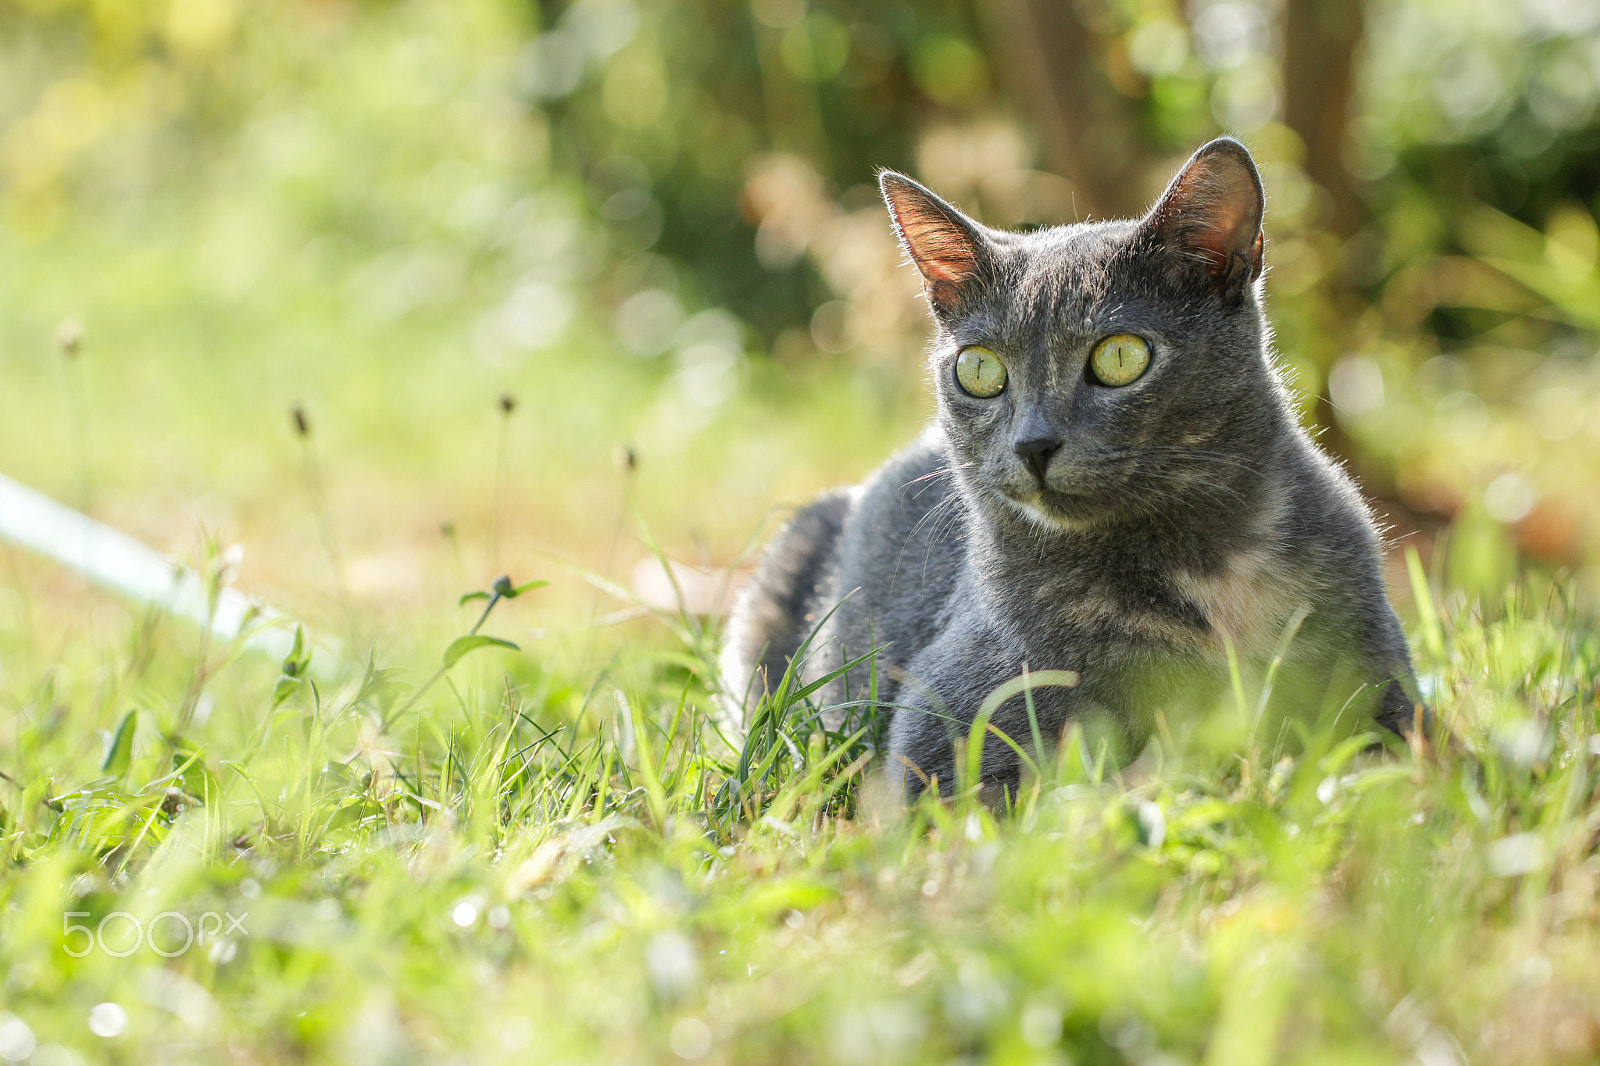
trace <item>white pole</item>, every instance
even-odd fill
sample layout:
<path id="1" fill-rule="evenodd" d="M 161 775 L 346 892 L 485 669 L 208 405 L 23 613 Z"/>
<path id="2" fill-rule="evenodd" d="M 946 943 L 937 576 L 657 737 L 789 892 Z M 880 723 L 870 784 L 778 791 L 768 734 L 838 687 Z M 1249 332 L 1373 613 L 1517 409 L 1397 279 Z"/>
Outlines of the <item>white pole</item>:
<path id="1" fill-rule="evenodd" d="M 0 537 L 41 553 L 73 569 L 93 581 L 120 592 L 141 603 L 153 605 L 205 627 L 223 641 L 244 636 L 244 646 L 281 659 L 289 653 L 293 644 L 292 620 L 280 612 L 252 600 L 229 586 L 220 587 L 213 610 L 199 573 L 159 553 L 133 537 L 66 506 L 6 476 L 0 474 Z"/>

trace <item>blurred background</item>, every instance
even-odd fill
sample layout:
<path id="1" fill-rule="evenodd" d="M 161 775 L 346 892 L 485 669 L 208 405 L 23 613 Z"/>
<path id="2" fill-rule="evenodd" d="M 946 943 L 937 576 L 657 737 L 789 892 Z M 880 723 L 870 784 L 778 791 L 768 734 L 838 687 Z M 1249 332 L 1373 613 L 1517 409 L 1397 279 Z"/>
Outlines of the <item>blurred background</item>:
<path id="1" fill-rule="evenodd" d="M 712 569 L 736 565 L 790 506 L 828 484 L 857 479 L 916 433 L 930 412 L 922 355 L 928 329 L 914 271 L 902 265 L 874 186 L 876 167 L 905 169 L 991 225 L 1009 226 L 1139 213 L 1198 143 L 1230 131 L 1256 151 L 1268 190 L 1269 311 L 1308 421 L 1358 475 L 1400 544 L 1414 544 L 1461 601 L 1497 599 L 1518 563 L 1562 569 L 1584 596 L 1600 593 L 1600 229 L 1600 6 L 1563 0 L 580 0 L 560 4 L 517 0 L 0 0 L 0 471 L 190 561 L 232 543 L 239 586 L 307 617 L 375 638 L 396 619 L 451 609 L 457 595 L 509 570 L 520 580 L 561 576 L 560 559 L 649 586 L 637 516 L 671 558 Z M 124 607 L 86 594 L 73 576 L 1 547 L 0 627 L 36 625 L 41 603 L 87 604 L 109 633 L 128 626 Z M 563 578 L 540 626 L 627 607 Z"/>

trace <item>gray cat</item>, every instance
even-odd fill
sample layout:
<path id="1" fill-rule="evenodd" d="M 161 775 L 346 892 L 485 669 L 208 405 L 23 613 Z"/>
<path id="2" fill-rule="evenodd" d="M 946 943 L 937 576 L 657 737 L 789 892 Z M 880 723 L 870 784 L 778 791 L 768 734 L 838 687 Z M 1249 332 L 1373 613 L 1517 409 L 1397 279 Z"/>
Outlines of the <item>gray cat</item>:
<path id="1" fill-rule="evenodd" d="M 1108 723 L 1124 751 L 1134 752 L 1160 720 L 1210 709 L 1227 689 L 1231 662 L 1259 681 L 1280 653 L 1273 703 L 1302 719 L 1332 710 L 1403 733 L 1421 711 L 1405 638 L 1383 588 L 1378 534 L 1351 480 L 1304 433 L 1274 365 L 1262 303 L 1264 190 L 1245 147 L 1224 137 L 1199 148 L 1146 217 L 1005 233 L 980 225 L 908 177 L 885 171 L 880 185 L 902 245 L 923 277 L 936 326 L 930 359 L 938 403 L 937 424 L 859 486 L 830 492 L 798 513 L 775 538 L 732 616 L 723 669 L 728 690 L 752 709 L 798 654 L 800 679 L 818 678 L 878 649 L 820 691 L 834 718 L 868 700 L 889 710 L 889 763 L 910 795 L 955 782 L 958 747 L 980 712 L 1024 750 L 1052 745 L 1072 721 Z M 990 735 L 980 759 L 984 787 L 1014 789 L 1024 765 L 1016 750 Z"/>

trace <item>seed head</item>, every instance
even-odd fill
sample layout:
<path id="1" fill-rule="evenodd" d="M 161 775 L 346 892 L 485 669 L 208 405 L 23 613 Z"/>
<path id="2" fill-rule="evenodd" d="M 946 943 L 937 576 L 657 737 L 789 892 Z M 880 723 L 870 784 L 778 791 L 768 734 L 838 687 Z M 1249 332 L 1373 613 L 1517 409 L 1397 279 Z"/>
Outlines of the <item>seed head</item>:
<path id="1" fill-rule="evenodd" d="M 617 448 L 614 457 L 617 469 L 626 476 L 633 474 L 638 465 L 638 458 L 635 448 L 630 444 L 623 444 Z"/>
<path id="2" fill-rule="evenodd" d="M 55 345 L 60 352 L 68 358 L 76 357 L 84 340 L 84 330 L 82 325 L 78 320 L 69 318 L 60 323 L 54 333 L 53 340 Z"/>

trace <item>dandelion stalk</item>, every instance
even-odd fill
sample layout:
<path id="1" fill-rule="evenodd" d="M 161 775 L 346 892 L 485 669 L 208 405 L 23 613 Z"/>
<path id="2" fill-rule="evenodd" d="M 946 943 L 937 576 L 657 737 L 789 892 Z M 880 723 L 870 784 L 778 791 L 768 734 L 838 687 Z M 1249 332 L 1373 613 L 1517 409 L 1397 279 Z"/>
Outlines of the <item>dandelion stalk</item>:
<path id="1" fill-rule="evenodd" d="M 356 617 L 345 576 L 341 557 L 334 535 L 325 491 L 312 434 L 311 424 L 304 407 L 297 403 L 291 410 L 291 423 L 301 446 L 304 478 L 308 495 L 323 546 L 329 560 L 342 608 L 346 614 L 353 637 L 356 627 Z"/>
<path id="2" fill-rule="evenodd" d="M 500 546 L 506 484 L 506 474 L 511 416 L 517 407 L 516 398 L 507 392 L 498 399 L 498 406 L 501 414 L 494 480 L 492 492 L 487 567 L 491 574 L 500 568 Z"/>
<path id="3" fill-rule="evenodd" d="M 66 371 L 65 378 L 70 414 L 73 425 L 74 442 L 79 462 L 79 510 L 86 515 L 93 515 L 95 491 L 89 424 L 89 405 L 86 375 L 80 355 L 83 347 L 84 333 L 82 325 L 73 318 L 60 323 L 54 334 L 54 344 L 63 357 Z"/>

